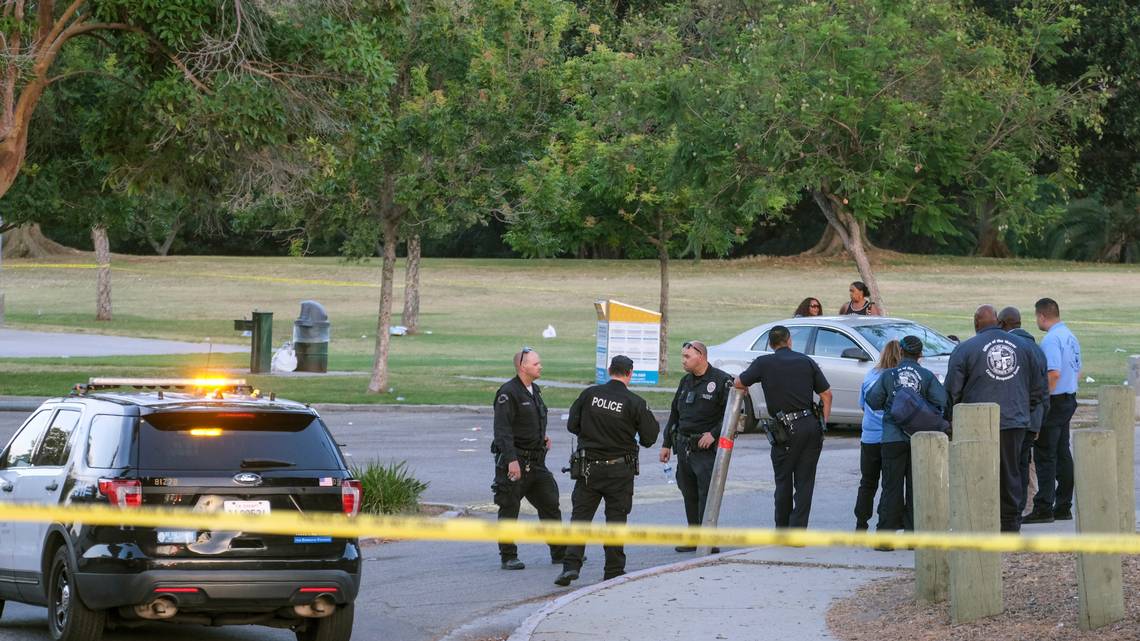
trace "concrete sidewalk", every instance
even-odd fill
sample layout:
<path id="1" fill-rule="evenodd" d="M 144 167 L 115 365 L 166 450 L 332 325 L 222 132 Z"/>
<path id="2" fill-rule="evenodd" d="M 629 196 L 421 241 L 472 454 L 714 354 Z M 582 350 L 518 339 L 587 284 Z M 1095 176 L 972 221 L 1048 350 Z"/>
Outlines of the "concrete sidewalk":
<path id="1" fill-rule="evenodd" d="M 197 343 L 96 334 L 27 331 L 29 330 L 0 329 L 0 356 L 21 358 L 36 357 L 79 357 L 145 355 L 227 353 L 249 352 L 249 347 L 222 343 Z"/>
<path id="2" fill-rule="evenodd" d="M 846 596 L 869 580 L 913 570 L 913 551 L 881 552 L 867 549 L 770 547 L 724 553 L 634 573 L 563 595 L 526 620 L 507 641 L 568 641 L 572 639 L 599 638 L 615 641 L 661 641 L 699 639 L 735 641 L 784 641 L 788 639 L 833 640 L 827 629 L 826 614 L 833 600 Z M 588 563 L 582 573 L 601 572 L 600 566 Z"/>

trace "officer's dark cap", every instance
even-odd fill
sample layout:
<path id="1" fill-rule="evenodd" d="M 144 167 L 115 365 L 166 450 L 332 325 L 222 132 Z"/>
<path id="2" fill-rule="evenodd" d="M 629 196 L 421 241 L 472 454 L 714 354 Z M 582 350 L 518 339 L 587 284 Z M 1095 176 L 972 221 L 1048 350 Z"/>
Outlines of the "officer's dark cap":
<path id="1" fill-rule="evenodd" d="M 903 352 L 909 355 L 917 356 L 922 354 L 923 350 L 923 342 L 917 336 L 911 335 L 907 335 L 901 339 L 900 346 Z"/>
<path id="2" fill-rule="evenodd" d="M 617 355 L 612 358 L 609 368 L 609 374 L 611 375 L 624 376 L 632 373 L 634 365 L 633 361 L 628 356 L 622 355 Z"/>

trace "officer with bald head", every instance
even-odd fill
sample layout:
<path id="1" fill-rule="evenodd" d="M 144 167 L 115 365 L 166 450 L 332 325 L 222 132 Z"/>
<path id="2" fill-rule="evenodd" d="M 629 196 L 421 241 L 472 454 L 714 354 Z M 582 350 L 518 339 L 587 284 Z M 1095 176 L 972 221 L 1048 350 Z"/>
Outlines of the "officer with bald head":
<path id="1" fill-rule="evenodd" d="M 1019 463 L 1022 443 L 1031 421 L 1031 407 L 1041 402 L 1045 392 L 1033 369 L 1033 359 L 1021 339 L 1009 335 L 999 324 L 996 309 L 989 304 L 978 307 L 974 315 L 975 336 L 959 344 L 949 358 L 945 387 L 951 403 L 996 403 L 1000 408 L 1000 506 L 1002 531 L 1015 532 L 1020 530 L 1021 521 L 1018 506 L 1022 484 Z"/>
<path id="2" fill-rule="evenodd" d="M 1035 402 L 1031 398 L 1030 421 L 1019 455 L 1019 473 L 1022 485 L 1019 496 L 1018 513 L 1024 515 L 1026 505 L 1033 476 L 1032 452 L 1040 431 L 1048 404 L 1047 396 L 1042 400 Z M 1047 389 L 1047 363 L 1045 354 L 1037 344 L 1034 336 L 1022 328 L 1021 314 L 1018 308 L 1010 306 L 1002 309 L 997 316 L 1000 326 L 1013 337 L 1021 340 L 1031 360 L 1032 375 L 1038 378 L 1037 385 Z"/>

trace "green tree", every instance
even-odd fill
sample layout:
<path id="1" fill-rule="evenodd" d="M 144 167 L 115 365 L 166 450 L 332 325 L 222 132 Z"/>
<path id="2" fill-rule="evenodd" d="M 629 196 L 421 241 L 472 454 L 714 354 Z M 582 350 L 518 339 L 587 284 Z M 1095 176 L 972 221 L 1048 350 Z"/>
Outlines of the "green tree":
<path id="1" fill-rule="evenodd" d="M 588 25 L 586 53 L 565 62 L 561 82 L 565 108 L 554 125 L 554 135 L 543 156 L 530 162 L 520 179 L 523 197 L 508 219 L 511 225 L 505 239 L 518 250 L 535 255 L 571 254 L 582 244 L 614 248 L 622 257 L 656 257 L 660 266 L 659 310 L 662 315 L 659 372 L 667 372 L 669 319 L 669 268 L 671 256 L 690 254 L 699 257 L 705 251 L 721 255 L 742 238 L 748 221 L 743 208 L 719 206 L 724 186 L 711 184 L 701 166 L 715 148 L 681 136 L 682 132 L 694 130 L 683 98 L 694 76 L 681 40 L 665 20 L 630 18 L 612 38 L 618 48 L 609 47 L 599 24 Z"/>
<path id="2" fill-rule="evenodd" d="M 864 229 L 909 211 L 914 233 L 936 237 L 957 233 L 963 205 L 1001 208 L 1007 225 L 1028 227 L 1036 192 L 1035 168 L 1046 159 L 1055 163 L 1057 180 L 1071 178 L 1074 158 L 1070 138 L 1079 124 L 1096 125 L 1100 94 L 1090 76 L 1065 86 L 1039 83 L 1031 71 L 1042 60 L 1061 55 L 1060 46 L 1079 24 L 1065 3 L 1043 0 L 1017 8 L 1021 19 L 1009 26 L 963 11 L 955 2 L 859 0 L 842 3 L 794 3 L 770 1 L 722 19 L 734 28 L 719 31 L 734 37 L 718 49 L 718 63 L 731 67 L 735 81 L 705 87 L 705 103 L 728 119 L 736 153 L 733 161 L 751 193 L 746 202 L 777 218 L 806 192 L 853 257 L 876 302 L 885 303 L 865 248 Z"/>

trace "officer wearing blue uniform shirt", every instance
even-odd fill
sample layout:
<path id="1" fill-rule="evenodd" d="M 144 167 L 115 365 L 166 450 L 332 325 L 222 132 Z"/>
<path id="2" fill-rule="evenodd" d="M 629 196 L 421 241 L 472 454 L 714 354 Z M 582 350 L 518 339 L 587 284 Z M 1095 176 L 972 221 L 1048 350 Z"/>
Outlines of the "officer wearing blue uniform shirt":
<path id="1" fill-rule="evenodd" d="M 1017 507 L 1021 490 L 1021 481 L 1019 461 L 1021 446 L 1030 423 L 1030 409 L 1033 404 L 1041 402 L 1045 392 L 1032 372 L 1030 358 L 1023 343 L 1003 330 L 998 323 L 996 311 L 992 305 L 982 305 L 974 314 L 975 337 L 960 343 L 949 358 L 945 388 L 953 405 L 961 403 L 997 403 L 1000 408 L 1000 453 L 999 494 L 1002 531 L 1018 532 L 1022 521 Z"/>
<path id="2" fill-rule="evenodd" d="M 1035 309 L 1038 328 L 1046 333 L 1041 342 L 1041 348 L 1046 358 L 1049 393 L 1049 406 L 1033 453 L 1037 472 L 1039 488 L 1034 500 L 1033 511 L 1024 519 L 1024 523 L 1042 523 L 1072 519 L 1072 501 L 1074 489 L 1074 471 L 1072 454 L 1070 448 L 1070 422 L 1076 408 L 1076 395 L 1079 375 L 1082 365 L 1079 341 L 1061 320 L 1058 303 L 1049 297 L 1036 301 Z"/>
<path id="3" fill-rule="evenodd" d="M 913 505 L 905 499 L 913 495 L 910 468 L 910 437 L 897 425 L 891 410 L 899 390 L 904 387 L 914 390 L 941 415 L 949 405 L 946 391 L 932 372 L 919 364 L 924 345 L 917 336 L 909 335 L 900 340 L 902 359 L 898 366 L 883 373 L 867 394 L 866 401 L 870 408 L 883 411 L 883 424 L 882 445 L 883 467 L 882 495 L 880 499 L 878 530 L 891 531 L 902 529 L 913 530 Z"/>
<path id="4" fill-rule="evenodd" d="M 1021 339 L 1031 360 L 1030 368 L 1037 379 L 1037 387 L 1047 388 L 1046 356 L 1032 335 L 1021 327 L 1021 312 L 1015 307 L 1005 307 L 998 314 L 999 323 L 1011 336 Z M 1032 458 L 1032 451 L 1043 421 L 1048 403 L 1047 397 L 1039 402 L 1031 400 L 1030 415 L 1030 423 L 1019 454 L 1019 470 L 1022 485 L 1018 503 L 1018 515 L 1023 514 L 1027 502 L 1030 477 L 1030 466 Z"/>
<path id="5" fill-rule="evenodd" d="M 775 352 L 756 358 L 736 380 L 734 385 L 742 390 L 759 381 L 763 389 L 768 413 L 774 420 L 769 429 L 769 440 L 772 444 L 771 453 L 776 487 L 774 492 L 775 526 L 779 528 L 795 527 L 806 528 L 809 519 L 817 465 L 823 442 L 823 427 L 830 414 L 832 395 L 829 383 L 816 362 L 804 354 L 793 351 L 790 333 L 786 326 L 776 325 L 769 331 L 769 345 Z M 813 392 L 819 395 L 822 405 L 821 411 L 815 407 Z"/>

